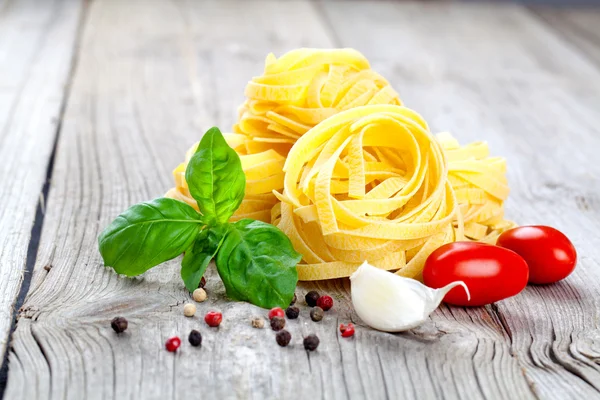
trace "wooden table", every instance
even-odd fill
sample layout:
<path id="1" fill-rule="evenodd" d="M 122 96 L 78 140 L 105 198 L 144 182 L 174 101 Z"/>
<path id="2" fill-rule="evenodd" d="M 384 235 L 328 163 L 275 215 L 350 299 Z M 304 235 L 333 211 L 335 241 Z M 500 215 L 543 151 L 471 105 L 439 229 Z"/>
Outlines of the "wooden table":
<path id="1" fill-rule="evenodd" d="M 366 1 L 156 1 L 0 0 L 0 354 L 4 355 L 5 399 L 197 398 L 452 399 L 592 399 L 600 395 L 600 10 L 532 9 L 517 5 Z M 208 330 L 200 318 L 186 319 L 181 310 L 190 299 L 179 277 L 177 260 L 132 280 L 103 268 L 97 248 L 98 233 L 119 213 L 133 203 L 161 196 L 172 184 L 171 171 L 182 159 L 185 151 L 209 126 L 232 127 L 247 79 L 261 72 L 265 55 L 302 47 L 356 47 L 397 88 L 406 104 L 422 113 L 435 131 L 451 130 L 462 142 L 487 139 L 494 154 L 507 157 L 512 191 L 506 215 L 522 224 L 540 223 L 555 226 L 572 238 L 580 254 L 579 268 L 566 281 L 546 287 L 529 287 L 519 296 L 482 308 L 441 307 L 418 329 L 395 335 L 373 331 L 362 325 L 350 306 L 348 280 L 299 285 L 299 296 L 312 288 L 335 295 L 336 306 L 319 325 L 309 320 L 305 306 L 300 319 L 287 323 L 294 338 L 291 348 L 278 348 L 270 330 L 252 329 L 249 319 L 267 312 L 247 304 L 227 301 L 220 281 L 209 271 L 209 301 L 199 305 L 197 316 L 212 308 L 224 312 L 225 321 L 219 330 Z M 162 349 L 166 338 L 177 333 L 185 338 L 192 328 L 200 328 L 205 338 L 201 350 L 185 346 L 176 356 Z M 358 323 L 356 338 L 342 341 L 337 335 L 337 323 L 352 320 Z M 321 348 L 308 355 L 301 346 L 300 336 L 315 332 L 322 340 Z M 125 315 L 131 323 L 128 332 L 118 337 L 109 326 L 115 315 Z"/>

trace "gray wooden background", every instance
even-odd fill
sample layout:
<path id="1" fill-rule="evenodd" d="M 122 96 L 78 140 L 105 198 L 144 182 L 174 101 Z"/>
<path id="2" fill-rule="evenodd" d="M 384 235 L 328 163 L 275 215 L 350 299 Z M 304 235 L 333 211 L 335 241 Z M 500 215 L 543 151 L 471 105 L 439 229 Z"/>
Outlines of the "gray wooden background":
<path id="1" fill-rule="evenodd" d="M 264 399 L 312 398 L 317 399 L 590 399 L 600 397 L 600 11 L 591 9 L 548 9 L 509 4 L 361 1 L 252 1 L 0 0 L 0 359 L 4 357 L 1 386 L 5 399 L 139 399 L 143 398 Z M 299 286 L 299 296 L 313 288 L 332 294 L 337 304 L 321 323 L 310 322 L 304 306 L 300 320 L 287 322 L 294 339 L 290 348 L 278 348 L 272 331 L 251 329 L 248 319 L 267 312 L 246 304 L 226 301 L 221 284 L 209 270 L 209 301 L 198 306 L 199 317 L 211 308 L 223 311 L 225 320 L 219 330 L 208 330 L 200 318 L 187 319 L 182 316 L 183 304 L 190 300 L 178 275 L 178 261 L 171 262 L 134 279 L 125 279 L 102 267 L 97 248 L 97 234 L 120 212 L 133 203 L 162 195 L 172 184 L 171 171 L 182 159 L 185 151 L 210 125 L 230 129 L 247 80 L 260 72 L 267 52 L 281 53 L 299 47 L 356 47 L 391 81 L 407 105 L 423 114 L 434 130 L 451 130 L 461 141 L 488 140 L 494 154 L 508 157 L 511 192 L 507 216 L 523 224 L 541 223 L 558 227 L 573 239 L 581 257 L 576 272 L 564 282 L 547 287 L 530 287 L 516 297 L 482 308 L 440 307 L 422 327 L 403 334 L 384 334 L 364 327 L 349 306 L 349 284 L 345 279 Z M 163 350 L 164 340 L 175 333 L 184 337 L 194 327 L 205 334 L 202 350 L 184 346 L 176 356 Z M 307 354 L 301 347 L 301 336 L 316 332 L 323 342 L 317 352 Z M 131 320 L 128 333 L 117 337 L 108 324 L 118 314 Z M 339 339 L 337 323 L 353 320 L 358 324 L 355 339 Z"/>

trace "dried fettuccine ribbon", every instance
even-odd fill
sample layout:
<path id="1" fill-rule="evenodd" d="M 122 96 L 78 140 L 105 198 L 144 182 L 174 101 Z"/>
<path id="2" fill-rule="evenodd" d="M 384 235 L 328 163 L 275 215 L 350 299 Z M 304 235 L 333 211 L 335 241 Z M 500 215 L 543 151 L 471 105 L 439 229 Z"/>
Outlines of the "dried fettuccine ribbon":
<path id="1" fill-rule="evenodd" d="M 371 69 L 367 59 L 358 51 L 351 49 L 295 49 L 278 58 L 271 54 L 267 56 L 263 75 L 252 79 L 244 90 L 248 100 L 240 107 L 238 123 L 234 127 L 234 134 L 226 134 L 227 141 L 240 155 L 247 180 L 245 200 L 232 219 L 249 218 L 270 222 L 271 207 L 277 202 L 272 192 L 283 190 L 283 167 L 284 158 L 296 140 L 311 128 L 332 115 L 353 107 L 369 104 L 401 104 L 399 97 L 386 80 Z M 184 179 L 187 162 L 193 153 L 195 146 L 188 153 L 186 160 L 174 172 L 176 187 L 167 192 L 167 196 L 184 201 L 197 208 L 195 200 L 191 197 Z"/>
<path id="2" fill-rule="evenodd" d="M 402 104 L 397 93 L 382 76 L 370 69 L 369 61 L 358 51 L 351 49 L 311 49 L 303 48 L 290 51 L 277 59 L 272 53 L 267 56 L 263 75 L 255 77 L 245 87 L 246 102 L 240 107 L 238 123 L 234 127 L 234 132 L 246 135 L 253 140 L 248 146 L 257 146 L 256 142 L 268 143 L 279 146 L 279 150 L 284 156 L 298 138 L 311 128 L 332 115 L 354 107 L 370 104 Z M 254 153 L 254 149 L 247 148 L 248 153 Z"/>
<path id="3" fill-rule="evenodd" d="M 392 105 L 373 105 L 354 108 L 334 115 L 310 130 L 295 143 L 285 162 L 284 192 L 276 195 L 283 201 L 272 209 L 273 223 L 288 235 L 297 251 L 303 254 L 303 264 L 298 265 L 299 280 L 317 280 L 349 276 L 366 258 L 372 265 L 410 277 L 420 277 L 426 257 L 442 244 L 453 241 L 455 237 L 453 223 L 458 205 L 448 178 L 447 164 L 441 146 L 429 131 L 426 122 L 416 112 L 404 107 Z"/>
<path id="4" fill-rule="evenodd" d="M 245 218 L 250 218 L 267 222 L 271 222 L 271 210 L 278 201 L 272 191 L 283 186 L 284 174 L 282 170 L 286 158 L 273 149 L 266 148 L 253 154 L 248 154 L 246 147 L 247 140 L 243 135 L 227 133 L 224 135 L 227 142 L 240 156 L 242 167 L 246 176 L 246 194 L 243 202 L 231 219 L 233 221 Z M 189 161 L 197 149 L 198 142 L 187 151 L 185 161 L 178 166 L 173 172 L 175 180 L 175 187 L 169 190 L 165 196 L 183 201 L 198 210 L 197 202 L 190 194 L 185 177 L 185 170 Z"/>
<path id="5" fill-rule="evenodd" d="M 454 224 L 456 232 L 457 240 L 471 240 L 494 244 L 501 233 L 516 226 L 516 223 L 504 219 L 504 202 L 508 197 L 509 189 L 506 177 L 506 159 L 499 157 L 490 157 L 487 142 L 475 142 L 461 147 L 457 141 L 449 132 L 443 132 L 436 135 L 437 139 L 443 147 L 448 163 L 449 179 L 455 193 L 459 207 L 456 220 Z M 464 223 L 464 232 L 462 229 Z"/>

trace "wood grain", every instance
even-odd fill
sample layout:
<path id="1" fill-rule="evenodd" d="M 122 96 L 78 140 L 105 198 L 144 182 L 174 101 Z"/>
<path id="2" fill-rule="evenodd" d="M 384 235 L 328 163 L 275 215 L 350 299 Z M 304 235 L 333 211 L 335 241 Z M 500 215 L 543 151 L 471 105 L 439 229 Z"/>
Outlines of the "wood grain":
<path id="1" fill-rule="evenodd" d="M 599 122 L 593 106 L 598 99 L 598 69 L 538 19 L 519 7 L 374 2 L 230 1 L 177 2 L 112 0 L 92 2 L 62 126 L 42 238 L 30 290 L 15 332 L 6 398 L 231 398 L 418 399 L 425 398 L 480 399 L 576 398 L 596 396 L 599 349 L 597 251 L 592 244 L 599 239 L 593 228 L 599 221 L 598 166 L 592 164 L 599 144 L 593 129 Z M 301 304 L 301 318 L 287 323 L 294 340 L 288 349 L 278 348 L 272 331 L 251 328 L 250 319 L 267 311 L 224 299 L 224 289 L 211 268 L 208 273 L 209 301 L 199 304 L 196 318 L 183 318 L 183 304 L 191 300 L 179 277 L 177 260 L 130 280 L 102 267 L 96 241 L 99 232 L 120 212 L 133 203 L 162 195 L 171 185 L 170 170 L 180 162 L 187 147 L 213 124 L 231 126 L 247 80 L 261 71 L 265 54 L 303 47 L 353 46 L 364 52 L 399 91 L 408 105 L 422 112 L 435 130 L 452 130 L 461 140 L 488 139 L 494 152 L 509 159 L 512 194 L 508 215 L 522 223 L 542 222 L 559 227 L 572 237 L 581 254 L 581 264 L 575 275 L 559 286 L 530 288 L 517 298 L 483 308 L 441 307 L 426 324 L 410 332 L 394 335 L 368 330 L 351 310 L 347 279 L 299 286 L 299 297 L 312 288 L 334 295 L 336 305 L 319 324 L 309 320 L 307 306 Z M 209 330 L 201 318 L 211 308 L 224 312 L 223 326 Z M 339 322 L 356 321 L 358 334 L 352 339 L 341 339 L 336 331 Z M 308 354 L 302 348 L 301 337 L 314 332 L 322 339 L 318 351 Z M 125 315 L 131 323 L 127 332 L 118 336 L 110 328 L 110 318 Z M 164 340 L 177 333 L 185 342 L 176 356 L 163 350 Z M 204 334 L 202 349 L 191 348 L 184 340 L 193 327 Z"/>
<path id="2" fill-rule="evenodd" d="M 536 395 L 545 398 L 572 398 L 597 397 L 600 387 L 600 301 L 600 277 L 597 227 L 600 219 L 600 165 L 595 161 L 600 144 L 597 128 L 600 124 L 600 73 L 587 56 L 573 47 L 553 29 L 517 6 L 467 5 L 462 6 L 377 3 L 344 3 L 345 15 L 339 15 L 335 5 L 323 2 L 327 18 L 343 40 L 339 44 L 358 48 L 365 53 L 400 92 L 407 105 L 421 111 L 434 130 L 451 130 L 462 142 L 487 139 L 494 154 L 507 156 L 511 194 L 507 215 L 522 224 L 545 224 L 557 227 L 571 237 L 579 251 L 579 266 L 574 275 L 562 283 L 544 287 L 530 287 L 521 295 L 499 303 L 493 307 L 509 336 L 510 353 L 504 356 L 512 357 L 523 370 Z M 385 16 L 376 24 L 367 24 L 377 16 Z M 488 362 L 494 362 L 502 353 L 496 352 Z M 369 35 L 358 34 L 368 29 Z"/>
<path id="3" fill-rule="evenodd" d="M 558 32 L 565 37 L 565 39 L 581 50 L 584 54 L 595 62 L 600 66 L 600 9 L 596 8 L 576 8 L 574 9 L 566 8 L 535 7 L 531 9 L 537 14 Z"/>
<path id="4" fill-rule="evenodd" d="M 28 246 L 37 206 L 45 179 L 47 168 L 57 132 L 57 126 L 69 74 L 81 7 L 79 1 L 49 1 L 42 3 L 27 0 L 18 2 L 0 2 L 0 183 L 0 305 L 0 359 L 3 358 L 14 313 L 14 306 L 24 277 Z"/>

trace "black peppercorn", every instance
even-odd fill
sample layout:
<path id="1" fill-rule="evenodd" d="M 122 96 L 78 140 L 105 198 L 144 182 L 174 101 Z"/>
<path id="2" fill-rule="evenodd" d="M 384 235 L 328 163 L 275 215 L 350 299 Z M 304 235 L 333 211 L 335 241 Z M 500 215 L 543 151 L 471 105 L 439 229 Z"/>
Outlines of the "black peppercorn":
<path id="1" fill-rule="evenodd" d="M 127 329 L 128 325 L 128 321 L 123 317 L 115 317 L 111 322 L 111 326 L 114 331 L 118 333 L 122 333 L 123 332 Z"/>
<path id="2" fill-rule="evenodd" d="M 202 276 L 201 280 L 198 287 L 200 288 L 204 288 L 206 284 L 206 280 L 204 276 Z"/>
<path id="3" fill-rule="evenodd" d="M 298 318 L 300 312 L 299 308 L 294 306 L 291 306 L 286 309 L 286 314 L 287 318 L 292 319 L 294 319 Z"/>
<path id="4" fill-rule="evenodd" d="M 316 335 L 312 334 L 304 338 L 303 345 L 304 343 L 304 348 L 308 351 L 312 351 L 316 350 L 320 342 L 318 337 Z"/>
<path id="5" fill-rule="evenodd" d="M 202 336 L 200 332 L 196 330 L 192 330 L 189 335 L 188 339 L 190 344 L 195 347 L 201 346 L 202 340 Z"/>
<path id="6" fill-rule="evenodd" d="M 282 317 L 281 317 L 275 316 L 277 317 L 273 317 L 270 321 L 270 323 L 272 330 L 277 331 L 278 331 L 282 330 L 285 326 L 285 319 Z"/>
<path id="7" fill-rule="evenodd" d="M 317 306 L 311 309 L 310 314 L 311 319 L 316 322 L 320 321 L 323 319 L 324 313 L 323 309 Z"/>
<path id="8" fill-rule="evenodd" d="M 286 330 L 280 330 L 276 335 L 276 340 L 279 345 L 283 347 L 287 346 L 289 343 L 291 339 L 291 334 Z"/>
<path id="9" fill-rule="evenodd" d="M 305 296 L 306 303 L 310 306 L 313 307 L 316 305 L 318 300 L 320 296 L 317 291 L 309 291 Z"/>
<path id="10" fill-rule="evenodd" d="M 297 299 L 297 296 L 295 292 L 292 300 L 290 303 L 290 306 L 294 305 L 296 303 Z"/>

